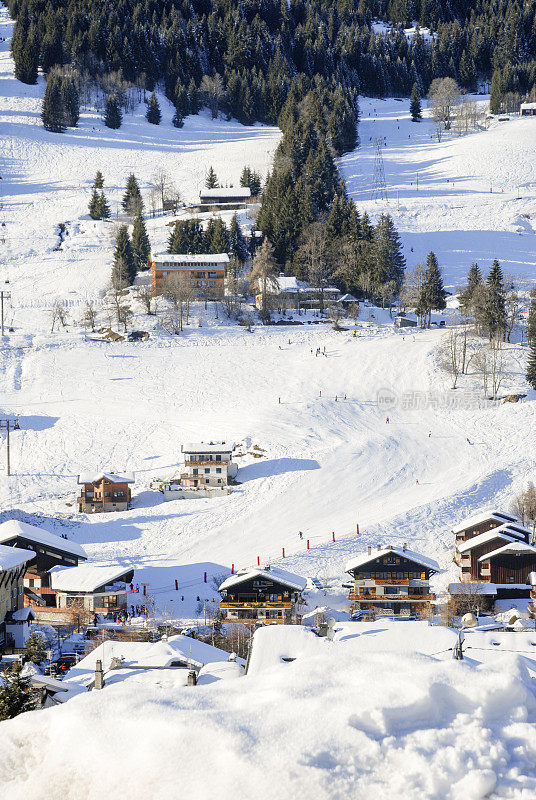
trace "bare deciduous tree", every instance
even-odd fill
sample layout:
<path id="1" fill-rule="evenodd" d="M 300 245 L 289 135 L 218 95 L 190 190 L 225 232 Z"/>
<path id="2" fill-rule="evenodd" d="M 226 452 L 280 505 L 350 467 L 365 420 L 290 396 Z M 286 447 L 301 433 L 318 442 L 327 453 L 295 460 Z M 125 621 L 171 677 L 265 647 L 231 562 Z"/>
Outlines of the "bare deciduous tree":
<path id="1" fill-rule="evenodd" d="M 216 73 L 214 76 L 205 75 L 202 79 L 200 89 L 203 102 L 209 107 L 213 119 L 217 118 L 219 113 L 220 105 L 225 97 L 225 93 L 223 81 L 220 75 Z"/>
<path id="2" fill-rule="evenodd" d="M 56 324 L 57 323 L 61 324 L 62 328 L 67 326 L 68 311 L 60 300 L 56 300 L 51 310 L 51 332 L 53 332 Z"/>
<path id="3" fill-rule="evenodd" d="M 96 311 L 93 305 L 87 300 L 82 320 L 83 325 L 88 329 L 89 329 L 93 332 L 95 330 L 96 320 Z"/>
<path id="4" fill-rule="evenodd" d="M 530 523 L 532 527 L 532 541 L 534 541 L 536 534 L 536 488 L 531 481 L 525 490 L 520 491 L 514 498 L 512 504 L 512 511 L 520 518 L 523 525 Z"/>
<path id="5" fill-rule="evenodd" d="M 307 277 L 312 286 L 320 290 L 320 299 L 319 303 L 321 314 L 324 310 L 324 291 L 332 275 L 326 231 L 326 226 L 322 220 L 310 224 L 303 233 L 300 239 L 300 243 L 297 253 L 298 257 L 304 265 Z"/>
<path id="6" fill-rule="evenodd" d="M 261 297 L 261 317 L 264 322 L 269 321 L 270 313 L 271 298 L 277 287 L 277 278 L 279 271 L 279 267 L 275 259 L 273 246 L 266 237 L 256 253 L 250 275 L 250 280 L 254 288 Z"/>
<path id="7" fill-rule="evenodd" d="M 159 199 L 162 209 L 164 209 L 166 196 L 172 185 L 171 180 L 167 172 L 164 169 L 160 168 L 156 170 L 151 179 L 150 185 Z"/>
<path id="8" fill-rule="evenodd" d="M 432 118 L 436 124 L 436 132 L 440 141 L 438 127 L 443 130 L 450 130 L 451 128 L 454 109 L 459 104 L 461 95 L 460 90 L 456 82 L 451 77 L 445 78 L 436 78 L 431 83 L 428 95 Z"/>

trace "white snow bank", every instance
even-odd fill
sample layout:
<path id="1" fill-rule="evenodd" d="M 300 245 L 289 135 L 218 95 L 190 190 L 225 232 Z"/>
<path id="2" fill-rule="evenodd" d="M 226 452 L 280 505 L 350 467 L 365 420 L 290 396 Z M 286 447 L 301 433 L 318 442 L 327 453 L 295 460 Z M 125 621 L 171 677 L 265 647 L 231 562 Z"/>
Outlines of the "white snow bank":
<path id="1" fill-rule="evenodd" d="M 328 643 L 302 631 L 302 658 L 238 680 L 220 681 L 207 686 L 185 687 L 168 672 L 151 673 L 77 697 L 59 708 L 27 714 L 0 726 L 0 793 L 14 800 L 35 796 L 58 800 L 126 796 L 131 800 L 194 797 L 198 800 L 263 797 L 278 800 L 292 796 L 325 800 L 381 798 L 400 793 L 428 800 L 474 800 L 503 797 L 519 799 L 536 796 L 536 705 L 528 672 L 519 656 L 504 657 L 495 669 L 452 660 L 442 661 L 418 654 L 356 653 L 350 643 Z M 284 640 L 286 631 L 269 629 L 269 636 Z M 307 654 L 305 641 L 317 644 Z M 39 737 L 35 736 L 36 717 L 38 713 Z"/>

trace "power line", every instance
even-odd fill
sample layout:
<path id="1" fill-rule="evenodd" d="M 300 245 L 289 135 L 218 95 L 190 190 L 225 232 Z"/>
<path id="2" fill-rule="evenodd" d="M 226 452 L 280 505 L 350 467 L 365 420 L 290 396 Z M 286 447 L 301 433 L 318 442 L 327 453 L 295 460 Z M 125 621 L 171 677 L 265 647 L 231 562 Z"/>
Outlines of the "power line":
<path id="1" fill-rule="evenodd" d="M 374 141 L 375 150 L 374 165 L 372 181 L 371 200 L 378 199 L 383 199 L 387 200 L 387 191 L 382 153 L 381 148 L 383 144 L 383 139 L 377 137 Z"/>

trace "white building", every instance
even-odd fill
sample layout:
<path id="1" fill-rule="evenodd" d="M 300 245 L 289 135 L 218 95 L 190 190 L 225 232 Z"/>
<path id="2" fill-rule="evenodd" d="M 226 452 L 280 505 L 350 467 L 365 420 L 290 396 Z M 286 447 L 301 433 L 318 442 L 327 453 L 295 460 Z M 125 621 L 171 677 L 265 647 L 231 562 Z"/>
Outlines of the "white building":
<path id="1" fill-rule="evenodd" d="M 536 102 L 529 102 L 520 104 L 520 116 L 536 116 Z"/>
<path id="2" fill-rule="evenodd" d="M 238 465 L 232 461 L 232 454 L 235 448 L 235 443 L 223 442 L 195 443 L 182 444 L 181 450 L 185 457 L 185 471 L 181 476 L 181 485 L 190 488 L 212 487 L 221 488 L 226 487 L 231 479 L 237 475 Z"/>

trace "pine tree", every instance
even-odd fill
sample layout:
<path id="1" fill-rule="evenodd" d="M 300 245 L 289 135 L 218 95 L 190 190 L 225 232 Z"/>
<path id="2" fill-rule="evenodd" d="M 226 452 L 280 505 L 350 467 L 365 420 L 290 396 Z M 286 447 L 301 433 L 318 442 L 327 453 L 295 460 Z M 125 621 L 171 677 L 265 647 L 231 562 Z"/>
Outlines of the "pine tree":
<path id="1" fill-rule="evenodd" d="M 142 216 L 138 214 L 135 219 L 133 224 L 132 239 L 132 247 L 137 269 L 138 270 L 144 270 L 148 269 L 148 265 L 151 249 L 150 241 L 147 232 Z"/>
<path id="2" fill-rule="evenodd" d="M 476 290 L 483 285 L 483 281 L 480 269 L 477 263 L 473 263 L 469 271 L 466 286 L 459 295 L 459 302 L 461 310 L 464 316 L 467 317 L 471 316 L 474 312 L 474 300 Z"/>
<path id="3" fill-rule="evenodd" d="M 216 254 L 227 253 L 229 246 L 229 238 L 227 228 L 222 219 L 218 217 L 214 222 L 210 243 L 208 243 L 207 252 Z"/>
<path id="4" fill-rule="evenodd" d="M 26 84 L 33 85 L 37 83 L 39 58 L 39 45 L 37 33 L 35 26 L 32 22 L 29 28 L 24 41 L 20 45 L 18 51 L 14 50 L 13 55 L 15 63 L 15 78 Z"/>
<path id="5" fill-rule="evenodd" d="M 536 290 L 532 289 L 529 295 L 531 298 L 531 303 L 527 323 L 527 342 L 531 345 L 536 342 Z"/>
<path id="6" fill-rule="evenodd" d="M 75 76 L 71 74 L 64 77 L 61 81 L 61 90 L 65 114 L 65 122 L 68 127 L 76 127 L 79 119 L 80 114 L 79 93 Z"/>
<path id="7" fill-rule="evenodd" d="M 51 75 L 47 81 L 42 110 L 42 119 L 45 129 L 51 132 L 56 132 L 61 133 L 66 130 L 64 106 L 60 79 L 55 75 Z"/>
<path id="8" fill-rule="evenodd" d="M 99 199 L 99 207 L 98 205 L 100 215 L 100 219 L 106 219 L 110 218 L 111 212 L 107 200 L 103 191 L 100 192 Z"/>
<path id="9" fill-rule="evenodd" d="M 6 669 L 3 674 L 3 678 L 0 687 L 0 720 L 4 720 L 11 719 L 22 713 L 31 710 L 35 707 L 36 699 L 36 694 L 31 688 L 29 679 L 21 676 L 21 667 L 17 665 L 10 670 Z"/>
<path id="10" fill-rule="evenodd" d="M 132 246 L 128 232 L 128 227 L 122 224 L 117 231 L 116 242 L 114 253 L 114 269 L 117 272 L 124 271 L 124 276 L 130 286 L 133 283 L 137 273 L 137 267 Z"/>
<path id="11" fill-rule="evenodd" d="M 209 170 L 206 177 L 205 184 L 205 188 L 210 189 L 219 188 L 218 180 L 215 172 L 212 166 L 210 166 Z"/>
<path id="12" fill-rule="evenodd" d="M 180 110 L 179 106 L 176 106 L 174 115 L 172 119 L 172 124 L 177 128 L 182 128 L 184 124 L 184 117 L 181 110 Z"/>
<path id="13" fill-rule="evenodd" d="M 382 214 L 374 230 L 373 243 L 373 265 L 372 284 L 375 292 L 380 296 L 385 286 L 389 285 L 394 293 L 398 292 L 402 283 L 405 266 L 400 240 L 392 219 L 389 214 Z"/>
<path id="14" fill-rule="evenodd" d="M 119 129 L 122 122 L 122 115 L 118 99 L 116 93 L 114 92 L 108 95 L 105 106 L 104 123 L 106 126 L 112 129 Z"/>
<path id="15" fill-rule="evenodd" d="M 229 228 L 229 232 L 228 251 L 230 255 L 236 259 L 236 261 L 242 264 L 248 259 L 248 251 L 246 241 L 239 225 L 237 216 L 235 212 L 231 220 Z"/>
<path id="16" fill-rule="evenodd" d="M 501 76 L 499 68 L 496 68 L 493 73 L 491 82 L 489 108 L 491 114 L 496 114 L 500 113 L 500 108 L 502 100 Z"/>
<path id="17" fill-rule="evenodd" d="M 443 282 L 437 259 L 434 253 L 430 252 L 427 258 L 426 269 L 418 303 L 417 312 L 420 316 L 428 316 L 427 326 L 430 327 L 431 317 L 432 310 L 443 310 L 446 306 L 446 293 L 444 289 Z"/>
<path id="18" fill-rule="evenodd" d="M 498 260 L 495 258 L 486 282 L 486 297 L 483 312 L 483 324 L 488 333 L 490 339 L 497 337 L 504 337 L 507 326 L 507 321 L 505 297 L 505 292 L 502 272 Z"/>
<path id="19" fill-rule="evenodd" d="M 24 659 L 38 665 L 45 660 L 47 654 L 46 651 L 46 643 L 44 637 L 37 633 L 32 633 L 26 641 L 24 649 Z"/>
<path id="20" fill-rule="evenodd" d="M 411 117 L 413 122 L 417 122 L 422 119 L 421 106 L 420 98 L 417 83 L 415 82 L 412 88 L 410 102 L 410 109 Z"/>
<path id="21" fill-rule="evenodd" d="M 529 384 L 532 388 L 536 390 L 536 340 L 533 340 L 531 344 L 528 357 L 527 366 L 526 378 Z"/>
<path id="22" fill-rule="evenodd" d="M 89 204 L 89 213 L 91 218 L 95 220 L 101 219 L 101 208 L 100 204 L 99 195 L 94 187 Z"/>
<path id="23" fill-rule="evenodd" d="M 122 207 L 129 215 L 137 215 L 142 213 L 143 209 L 143 202 L 137 179 L 133 173 L 131 173 L 127 181 L 126 189 L 122 201 Z"/>
<path id="24" fill-rule="evenodd" d="M 93 185 L 93 188 L 98 189 L 102 189 L 104 185 L 104 181 L 103 176 L 100 170 L 98 171 L 97 171 Z"/>
<path id="25" fill-rule="evenodd" d="M 149 123 L 157 125 L 161 123 L 161 113 L 159 104 L 154 91 L 153 91 L 149 99 L 146 114 L 146 118 Z"/>
<path id="26" fill-rule="evenodd" d="M 189 84 L 188 89 L 188 93 L 189 113 L 194 114 L 198 114 L 201 109 L 201 105 L 199 93 L 195 80 L 192 78 Z"/>

